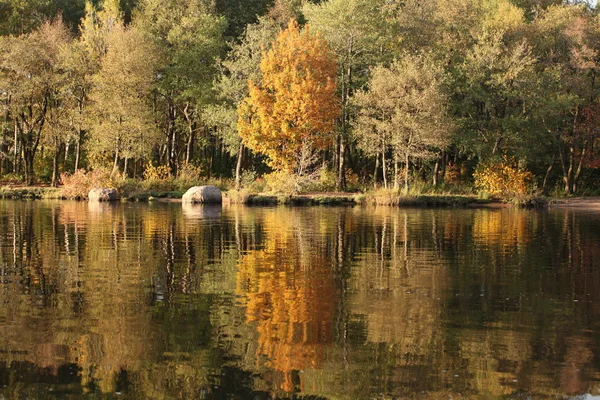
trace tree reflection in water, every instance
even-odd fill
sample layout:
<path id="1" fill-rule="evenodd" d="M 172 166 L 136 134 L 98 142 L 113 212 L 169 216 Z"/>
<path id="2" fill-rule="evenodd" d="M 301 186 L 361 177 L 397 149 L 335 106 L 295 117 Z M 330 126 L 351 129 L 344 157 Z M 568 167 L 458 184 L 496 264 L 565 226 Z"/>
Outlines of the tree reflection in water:
<path id="1" fill-rule="evenodd" d="M 52 391 L 62 398 L 121 392 L 132 398 L 290 397 L 291 393 L 322 398 L 424 398 L 453 396 L 488 398 L 517 396 L 550 397 L 597 393 L 600 376 L 598 334 L 600 317 L 600 240 L 599 215 L 567 211 L 465 210 L 410 210 L 390 208 L 256 208 L 236 207 L 183 209 L 180 204 L 92 204 L 73 202 L 5 202 L 0 202 L 0 396 L 42 398 Z"/>

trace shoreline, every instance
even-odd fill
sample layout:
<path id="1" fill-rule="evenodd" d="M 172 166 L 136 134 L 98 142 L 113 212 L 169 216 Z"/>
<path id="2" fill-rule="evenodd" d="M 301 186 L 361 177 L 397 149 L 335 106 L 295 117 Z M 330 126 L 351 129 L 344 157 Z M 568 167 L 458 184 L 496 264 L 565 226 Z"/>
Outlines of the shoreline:
<path id="1" fill-rule="evenodd" d="M 223 204 L 243 204 L 251 206 L 274 206 L 278 205 L 299 206 L 343 206 L 374 205 L 404 207 L 439 208 L 476 208 L 497 209 L 517 207 L 511 204 L 492 199 L 481 199 L 473 195 L 427 195 L 397 196 L 379 203 L 371 194 L 338 192 L 308 193 L 296 195 L 280 195 L 268 193 L 254 194 L 231 191 L 223 191 Z M 31 200 L 72 200 L 87 201 L 87 199 L 77 199 L 67 198 L 61 194 L 61 189 L 47 186 L 34 186 L 30 187 L 0 187 L 0 199 Z M 575 209 L 600 211 L 600 197 L 575 197 L 571 198 L 552 198 L 547 200 L 546 209 Z M 183 192 L 169 191 L 150 191 L 129 194 L 121 198 L 121 202 L 180 202 Z"/>
<path id="2" fill-rule="evenodd" d="M 296 195 L 281 195 L 269 193 L 254 194 L 235 191 L 223 191 L 223 204 L 243 204 L 251 206 L 274 206 L 278 205 L 299 206 L 354 206 L 373 205 L 403 207 L 442 208 L 507 208 L 513 206 L 496 200 L 485 200 L 472 195 L 432 195 L 394 196 L 382 201 L 369 194 L 338 192 L 308 193 Z M 61 189 L 47 186 L 34 186 L 30 187 L 0 187 L 0 199 L 29 200 L 65 200 L 88 201 L 84 198 L 68 198 L 62 195 Z M 125 195 L 121 198 L 120 202 L 180 202 L 183 192 L 151 191 Z"/>

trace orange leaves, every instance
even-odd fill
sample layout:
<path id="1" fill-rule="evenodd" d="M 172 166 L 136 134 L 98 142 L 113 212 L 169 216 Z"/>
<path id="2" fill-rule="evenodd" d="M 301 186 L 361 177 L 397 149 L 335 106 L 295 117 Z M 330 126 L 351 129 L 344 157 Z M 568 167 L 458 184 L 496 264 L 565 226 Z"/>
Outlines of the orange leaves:
<path id="1" fill-rule="evenodd" d="M 534 175 L 530 172 L 519 168 L 514 160 L 505 157 L 502 162 L 481 167 L 474 173 L 475 185 L 478 189 L 486 192 L 492 196 L 499 196 L 506 197 L 523 196 L 527 194 L 531 191 Z"/>
<path id="2" fill-rule="evenodd" d="M 296 21 L 291 21 L 287 29 L 281 32 L 269 51 L 264 53 L 261 65 L 262 84 L 258 85 L 249 81 L 249 95 L 240 106 L 238 126 L 239 132 L 247 147 L 268 157 L 270 166 L 276 169 L 292 172 L 297 169 L 303 150 L 309 144 L 312 149 L 321 150 L 331 145 L 336 121 L 340 109 L 336 93 L 335 77 L 337 68 L 336 63 L 325 41 L 316 36 L 311 35 L 307 27 L 301 32 Z"/>

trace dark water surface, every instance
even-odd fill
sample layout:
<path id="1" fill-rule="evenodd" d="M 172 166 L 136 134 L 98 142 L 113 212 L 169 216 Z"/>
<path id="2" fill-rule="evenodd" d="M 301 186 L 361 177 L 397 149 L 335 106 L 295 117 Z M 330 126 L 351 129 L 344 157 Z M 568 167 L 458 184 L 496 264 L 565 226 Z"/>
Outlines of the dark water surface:
<path id="1" fill-rule="evenodd" d="M 460 398 L 567 398 L 600 394 L 600 214 L 580 211 L 456 210 L 420 210 L 388 208 L 315 208 L 184 207 L 180 204 L 90 204 L 83 202 L 1 202 L 0 207 L 0 398 L 262 399 L 281 398 L 332 399 Z"/>

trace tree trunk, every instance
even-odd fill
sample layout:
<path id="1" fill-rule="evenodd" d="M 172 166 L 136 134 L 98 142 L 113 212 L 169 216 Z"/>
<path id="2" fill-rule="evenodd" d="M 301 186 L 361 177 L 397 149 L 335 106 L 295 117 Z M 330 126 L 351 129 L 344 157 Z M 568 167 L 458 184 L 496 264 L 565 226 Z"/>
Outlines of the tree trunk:
<path id="1" fill-rule="evenodd" d="M 127 157 L 124 158 L 124 162 L 123 175 L 122 173 L 123 179 L 126 179 L 128 176 L 128 171 L 127 173 L 128 167 L 128 162 L 129 158 Z"/>
<path id="2" fill-rule="evenodd" d="M 542 190 L 543 193 L 546 193 L 547 182 L 551 172 L 553 168 L 554 160 L 554 158 L 548 167 L 543 181 Z"/>
<path id="3" fill-rule="evenodd" d="M 76 144 L 76 151 L 74 167 L 74 172 L 76 172 L 78 170 L 80 161 L 80 147 L 82 135 L 82 131 L 80 130 L 78 134 L 78 136 Z"/>
<path id="4" fill-rule="evenodd" d="M 195 138 L 195 124 L 189 111 L 189 104 L 186 104 L 185 109 L 184 107 L 183 113 L 187 123 L 188 129 L 188 139 L 186 147 L 186 164 L 192 163 L 191 162 L 193 154 L 193 146 Z"/>
<path id="5" fill-rule="evenodd" d="M 398 166 L 398 158 L 397 154 L 394 154 L 394 190 L 399 190 L 399 184 L 398 177 L 399 173 Z"/>
<path id="6" fill-rule="evenodd" d="M 382 152 L 382 164 L 383 174 L 384 188 L 386 189 L 388 188 L 387 179 L 387 170 L 386 166 L 385 149 Z"/>
<path id="7" fill-rule="evenodd" d="M 442 156 L 440 155 L 436 160 L 436 162 L 434 166 L 433 174 L 433 178 L 432 182 L 433 186 L 437 186 L 438 184 L 438 178 L 441 160 Z"/>
<path id="8" fill-rule="evenodd" d="M 68 161 L 68 157 L 70 148 L 70 141 L 67 141 L 65 145 L 65 149 L 64 160 L 64 167 L 66 170 L 66 165 Z"/>
<path id="9" fill-rule="evenodd" d="M 53 187 L 57 187 L 58 181 L 58 162 L 60 151 L 60 146 L 59 144 L 55 144 L 55 149 L 53 159 L 53 164 L 52 175 L 51 184 Z"/>
<path id="10" fill-rule="evenodd" d="M 7 128 L 3 127 L 2 137 L 2 141 L 0 145 L 0 177 L 4 175 L 5 171 L 5 164 L 6 144 L 7 134 L 6 129 Z"/>
<path id="11" fill-rule="evenodd" d="M 445 181 L 446 168 L 447 166 L 448 154 L 444 151 L 442 151 L 442 157 L 441 155 L 442 164 L 441 168 L 440 181 L 443 182 Z"/>
<path id="12" fill-rule="evenodd" d="M 405 154 L 405 183 L 404 188 L 405 194 L 408 194 L 409 190 L 409 154 L 408 150 Z"/>
<path id="13" fill-rule="evenodd" d="M 379 153 L 376 154 L 376 159 L 375 168 L 373 174 L 373 179 L 374 189 L 377 189 L 377 178 L 379 167 Z"/>
<path id="14" fill-rule="evenodd" d="M 31 150 L 27 149 L 24 149 L 24 153 L 23 156 L 24 160 L 25 180 L 26 185 L 29 186 L 33 184 L 34 164 L 34 154 Z"/>
<path id="15" fill-rule="evenodd" d="M 118 169 L 119 148 L 119 144 L 120 140 L 118 139 L 117 139 L 117 143 L 115 149 L 114 159 L 112 173 L 111 171 L 111 176 L 113 176 L 117 173 Z"/>
<path id="16" fill-rule="evenodd" d="M 236 185 L 236 189 L 239 190 L 241 186 L 241 172 L 242 162 L 244 147 L 243 143 L 240 143 L 240 147 L 238 153 L 236 165 L 235 179 Z"/>
<path id="17" fill-rule="evenodd" d="M 345 189 L 345 148 L 344 137 L 340 134 L 339 141 L 339 145 L 338 168 L 338 175 L 336 181 L 336 190 L 341 190 Z"/>
<path id="18" fill-rule="evenodd" d="M 574 150 L 571 146 L 569 150 L 568 163 L 566 175 L 564 178 L 565 186 L 565 192 L 568 194 L 573 194 L 573 179 L 572 181 L 573 175 L 574 158 L 573 154 Z"/>
<path id="19" fill-rule="evenodd" d="M 177 171 L 177 139 L 175 122 L 176 118 L 176 109 L 172 102 L 169 102 L 167 120 L 167 155 L 168 159 L 167 161 L 172 175 L 176 177 Z"/>
<path id="20" fill-rule="evenodd" d="M 18 174 L 19 172 L 19 151 L 18 130 L 18 124 L 16 120 L 15 119 L 14 132 L 14 142 L 13 163 L 13 174 Z"/>

